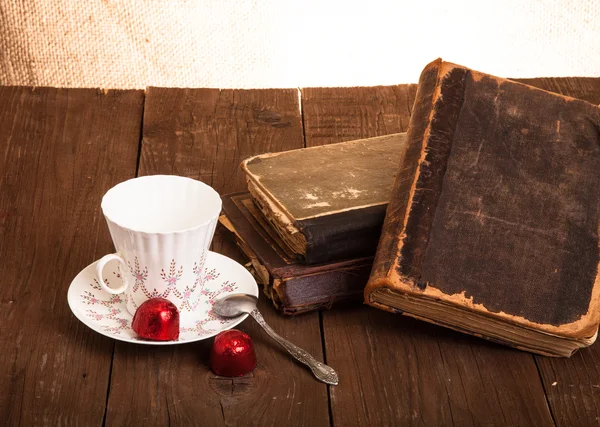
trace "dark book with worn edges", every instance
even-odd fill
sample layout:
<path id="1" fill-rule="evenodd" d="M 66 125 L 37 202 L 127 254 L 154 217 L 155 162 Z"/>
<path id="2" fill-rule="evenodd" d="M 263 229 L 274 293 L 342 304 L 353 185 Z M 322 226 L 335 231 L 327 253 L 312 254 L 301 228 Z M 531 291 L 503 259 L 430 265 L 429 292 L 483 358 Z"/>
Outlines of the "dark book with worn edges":
<path id="1" fill-rule="evenodd" d="M 329 308 L 335 302 L 352 300 L 361 302 L 363 291 L 368 279 L 374 257 L 367 257 L 316 265 L 304 265 L 288 255 L 283 250 L 278 236 L 271 228 L 255 205 L 249 193 L 237 193 L 223 196 L 223 214 L 220 218 L 220 222 L 233 235 L 237 244 L 250 262 L 250 267 L 258 281 L 263 285 L 265 294 L 271 299 L 275 307 L 284 314 L 291 315 L 323 308 Z"/>
<path id="2" fill-rule="evenodd" d="M 395 311 L 533 352 L 555 356 L 569 356 L 577 349 L 594 343 L 600 319 L 599 229 L 600 219 L 600 108 L 589 103 L 437 60 L 428 65 L 422 72 L 408 132 L 408 147 L 402 154 L 400 169 L 410 171 L 413 179 L 396 179 L 388 207 L 372 275 L 365 291 L 366 302 L 376 307 Z"/>
<path id="3" fill-rule="evenodd" d="M 406 145 L 406 132 L 385 136 L 293 150 L 284 152 L 263 154 L 246 159 L 241 166 L 246 175 L 249 191 L 273 230 L 279 235 L 282 245 L 291 256 L 301 259 L 308 265 L 374 255 L 379 238 L 391 189 L 398 170 L 397 166 L 402 151 Z"/>

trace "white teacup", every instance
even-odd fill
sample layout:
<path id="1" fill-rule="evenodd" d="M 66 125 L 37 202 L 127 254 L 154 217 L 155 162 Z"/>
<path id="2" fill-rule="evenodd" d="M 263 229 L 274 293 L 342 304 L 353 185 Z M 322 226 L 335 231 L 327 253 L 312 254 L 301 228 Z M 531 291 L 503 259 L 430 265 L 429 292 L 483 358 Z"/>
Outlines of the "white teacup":
<path id="1" fill-rule="evenodd" d="M 103 197 L 101 205 L 117 253 L 106 255 L 98 261 L 96 268 L 97 278 L 103 289 L 112 294 L 125 293 L 128 311 L 133 315 L 142 302 L 155 297 L 163 297 L 174 303 L 179 310 L 182 320 L 191 316 L 198 303 L 204 264 L 216 227 L 222 204 L 218 193 L 209 186 L 199 181 L 184 177 L 167 175 L 154 175 L 136 178 L 123 182 L 110 189 Z M 110 288 L 103 279 L 102 271 L 107 263 L 114 260 L 119 261 L 122 284 L 119 288 Z"/>

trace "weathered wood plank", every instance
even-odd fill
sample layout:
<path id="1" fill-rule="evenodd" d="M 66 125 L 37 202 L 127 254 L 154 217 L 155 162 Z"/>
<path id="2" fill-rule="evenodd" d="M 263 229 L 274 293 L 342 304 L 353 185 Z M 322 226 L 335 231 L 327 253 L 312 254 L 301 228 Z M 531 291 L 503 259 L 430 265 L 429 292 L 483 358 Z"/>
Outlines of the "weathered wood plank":
<path id="1" fill-rule="evenodd" d="M 327 362 L 340 370 L 340 386 L 330 389 L 333 425 L 536 425 L 553 425 L 534 359 L 530 354 L 509 349 L 427 324 L 365 307 L 350 307 L 322 313 Z M 306 146 L 336 142 L 352 138 L 367 138 L 406 130 L 410 114 L 416 87 L 403 85 L 388 88 L 316 89 L 302 89 Z M 382 127 L 376 123 L 391 123 Z"/>
<path id="2" fill-rule="evenodd" d="M 541 78 L 513 79 L 516 81 L 531 85 L 542 89 L 558 93 L 580 99 L 599 105 L 600 103 L 600 78 L 580 77 L 568 78 L 560 77 L 562 78 L 543 77 Z"/>
<path id="3" fill-rule="evenodd" d="M 407 131 L 410 114 L 416 93 L 417 84 L 404 85 L 367 87 L 333 88 L 305 88 L 301 90 L 304 122 L 304 129 L 306 136 L 306 146 L 314 146 Z"/>
<path id="4" fill-rule="evenodd" d="M 111 91 L 104 93 L 95 90 L 10 87 L 0 87 L 0 275 L 2 282 L 0 293 L 0 423 L 7 426 L 58 425 L 102 425 L 114 342 L 85 327 L 71 314 L 67 302 L 67 290 L 72 279 L 87 265 L 113 249 L 100 208 L 101 196 L 112 186 L 135 175 L 140 136 L 143 101 L 143 91 Z"/>
<path id="5" fill-rule="evenodd" d="M 232 425 L 329 425 L 326 386 L 314 380 L 309 372 L 276 347 L 251 319 L 239 327 L 250 334 L 255 343 L 259 365 L 252 375 L 234 380 L 217 377 L 208 369 L 208 356 L 212 340 L 194 344 L 156 349 L 117 343 L 113 368 L 113 380 L 108 404 L 107 425 Z M 296 90 L 247 90 L 175 89 L 149 88 L 146 99 L 140 175 L 163 173 L 184 175 L 210 183 L 220 194 L 243 190 L 245 183 L 239 165 L 242 159 L 254 154 L 303 147 L 302 125 Z M 281 318 L 269 304 L 261 300 L 263 315 L 281 334 L 318 357 L 322 357 L 321 339 L 318 314 L 311 314 L 292 319 Z M 214 250 L 241 260 L 238 250 L 218 232 L 213 243 Z"/>
<path id="6" fill-rule="evenodd" d="M 531 355 L 401 316 L 362 307 L 349 307 L 323 314 L 327 362 L 340 369 L 340 386 L 331 389 L 331 402 L 334 425 L 445 425 L 466 426 L 489 425 L 528 425 L 535 426 L 552 425 L 539 377 Z"/>
<path id="7" fill-rule="evenodd" d="M 537 362 L 555 421 L 558 426 L 579 426 L 600 425 L 600 344 L 595 343 L 591 347 L 581 350 L 569 359 L 559 359 L 536 356 Z M 537 79 L 516 79 L 537 87 L 588 101 L 594 104 L 600 105 L 600 78 L 541 78 Z"/>

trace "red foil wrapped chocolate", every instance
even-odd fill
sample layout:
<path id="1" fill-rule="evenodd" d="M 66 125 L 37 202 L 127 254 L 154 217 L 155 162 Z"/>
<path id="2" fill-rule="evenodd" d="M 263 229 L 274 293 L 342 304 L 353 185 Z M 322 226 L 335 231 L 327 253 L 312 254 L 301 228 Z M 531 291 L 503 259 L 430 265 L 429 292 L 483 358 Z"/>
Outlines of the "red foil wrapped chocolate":
<path id="1" fill-rule="evenodd" d="M 162 341 L 169 341 L 178 339 L 180 331 L 180 323 L 179 312 L 176 306 L 168 300 L 163 298 L 153 298 L 146 301 L 139 306 L 133 318 L 132 325 L 133 330 L 142 338 L 151 340 Z"/>
<path id="2" fill-rule="evenodd" d="M 220 333 L 216 336 L 212 347 L 210 359 L 210 367 L 214 373 L 221 376 L 232 377 L 242 376 L 253 371 L 257 363 L 254 347 L 251 338 L 245 333 L 235 329 L 231 329 Z"/>

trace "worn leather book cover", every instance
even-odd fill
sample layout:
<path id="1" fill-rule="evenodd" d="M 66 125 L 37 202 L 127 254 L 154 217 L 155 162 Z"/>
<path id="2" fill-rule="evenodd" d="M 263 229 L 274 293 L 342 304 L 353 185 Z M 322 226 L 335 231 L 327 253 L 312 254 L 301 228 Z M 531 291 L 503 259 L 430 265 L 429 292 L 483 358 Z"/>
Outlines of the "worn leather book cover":
<path id="1" fill-rule="evenodd" d="M 241 166 L 247 177 L 249 191 L 273 230 L 278 233 L 283 245 L 291 256 L 302 259 L 307 265 L 374 255 L 385 215 L 385 211 L 398 166 L 400 155 L 406 144 L 406 133 L 401 133 L 379 137 L 255 156 L 244 161 Z"/>
<path id="2" fill-rule="evenodd" d="M 329 307 L 335 302 L 352 300 L 361 301 L 364 288 L 367 282 L 374 257 L 366 257 L 343 261 L 316 265 L 305 265 L 290 257 L 281 249 L 277 234 L 268 225 L 256 207 L 250 194 L 246 192 L 223 196 L 223 214 L 220 219 L 221 224 L 230 231 L 239 247 L 249 260 L 251 270 L 276 308 L 285 314 L 292 315 Z"/>
<path id="3" fill-rule="evenodd" d="M 469 333 L 542 354 L 567 356 L 580 347 L 591 344 L 596 336 L 600 319 L 599 235 L 600 213 L 600 108 L 592 104 L 472 70 L 436 59 L 422 71 L 408 133 L 408 148 L 401 153 L 400 168 L 409 171 L 413 179 L 397 179 L 393 188 L 372 274 L 364 295 L 368 304 L 392 311 L 397 311 Z"/>

